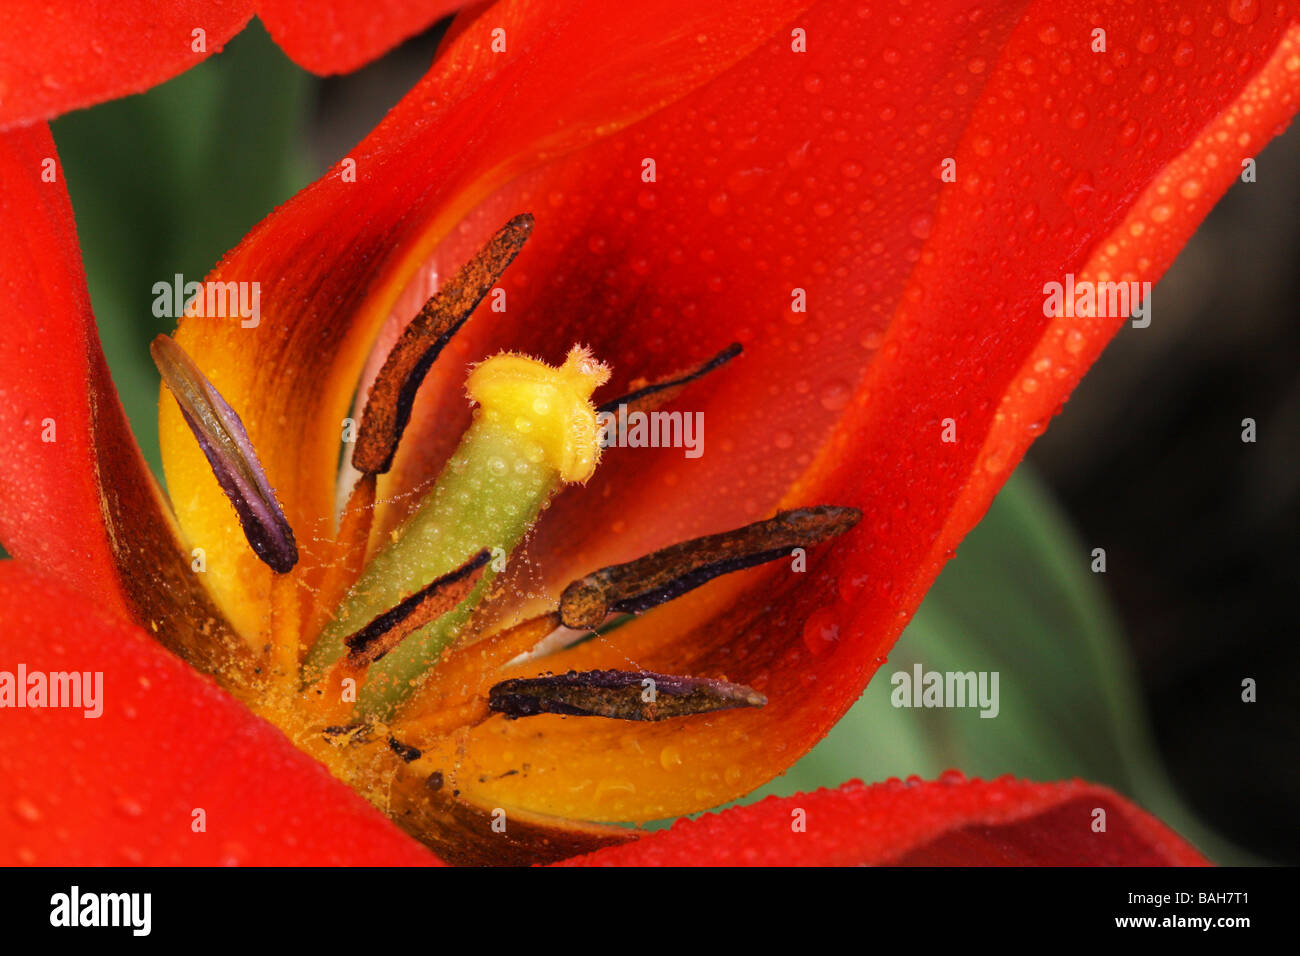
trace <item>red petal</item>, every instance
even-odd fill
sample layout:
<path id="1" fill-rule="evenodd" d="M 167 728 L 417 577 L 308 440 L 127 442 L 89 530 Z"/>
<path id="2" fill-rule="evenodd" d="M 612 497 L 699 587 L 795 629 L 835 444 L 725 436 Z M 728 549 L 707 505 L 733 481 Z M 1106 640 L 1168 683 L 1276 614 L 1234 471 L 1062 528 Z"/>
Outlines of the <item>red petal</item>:
<path id="1" fill-rule="evenodd" d="M 247 23 L 253 12 L 254 0 L 116 0 L 101 4 L 50 3 L 43 0 L 7 0 L 0 8 L 0 127 L 50 118 L 63 112 L 144 90 L 180 73 L 216 52 Z M 203 51 L 195 52 L 195 30 L 204 30 Z"/>
<path id="2" fill-rule="evenodd" d="M 203 669 L 215 670 L 214 650 L 226 630 L 183 553 L 153 477 L 139 453 L 109 375 L 91 313 L 69 199 L 47 124 L 0 132 L 0 289 L 0 424 L 9 442 L 0 460 L 0 540 L 11 554 L 47 571 L 106 610 L 149 626 L 164 642 Z"/>
<path id="3" fill-rule="evenodd" d="M 0 562 L 0 661 L 10 675 L 24 664 L 28 672 L 103 672 L 102 717 L 86 718 L 84 708 L 4 710 L 5 733 L 0 738 L 0 841 L 7 858 L 0 862 L 72 865 L 144 864 L 155 865 L 320 865 L 437 864 L 436 859 L 281 734 L 135 628 L 105 614 L 79 594 L 11 561 Z M 205 832 L 195 832 L 196 809 L 204 810 Z"/>
<path id="4" fill-rule="evenodd" d="M 304 3 L 299 0 L 264 0 L 258 6 L 258 15 L 276 42 L 297 64 L 319 74 L 348 72 L 375 58 L 463 5 L 463 0 L 326 0 Z"/>
<path id="5" fill-rule="evenodd" d="M 935 782 L 894 781 L 868 786 L 854 780 L 838 788 L 784 798 L 769 797 L 759 803 L 676 823 L 670 830 L 648 835 L 636 843 L 601 850 L 560 865 L 605 866 L 851 865 L 1176 866 L 1205 865 L 1208 861 L 1162 823 L 1107 788 L 1079 782 L 1039 784 L 1005 778 L 995 781 L 966 780 L 952 771 Z M 1104 832 L 1097 832 L 1098 811 L 1104 811 Z"/>

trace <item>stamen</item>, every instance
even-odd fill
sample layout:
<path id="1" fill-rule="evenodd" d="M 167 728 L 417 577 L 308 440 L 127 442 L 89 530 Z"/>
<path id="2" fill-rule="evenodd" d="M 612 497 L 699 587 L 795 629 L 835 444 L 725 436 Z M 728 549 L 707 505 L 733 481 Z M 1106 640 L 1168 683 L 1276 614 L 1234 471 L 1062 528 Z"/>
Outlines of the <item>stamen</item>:
<path id="1" fill-rule="evenodd" d="M 348 496 L 335 538 L 328 546 L 329 557 L 318 587 L 316 598 L 304 635 L 309 644 L 321 633 L 335 609 L 362 573 L 372 526 L 376 495 L 376 475 L 368 474 L 360 477 Z"/>
<path id="2" fill-rule="evenodd" d="M 557 613 L 548 613 L 524 621 L 464 646 L 459 646 L 434 669 L 409 706 L 411 714 L 399 724 L 405 733 L 427 738 L 479 723 L 491 716 L 487 704 L 487 696 L 498 672 L 512 660 L 532 650 L 561 624 Z"/>
<path id="3" fill-rule="evenodd" d="M 377 661 L 398 645 L 407 636 L 424 625 L 450 611 L 462 602 L 478 584 L 490 557 L 490 550 L 483 549 L 459 568 L 436 579 L 344 640 L 348 649 L 347 662 L 350 667 L 364 667 Z"/>
<path id="4" fill-rule="evenodd" d="M 151 344 L 150 350 L 164 382 L 175 398 L 188 425 L 208 461 L 221 488 L 235 509 L 246 537 L 254 553 L 277 573 L 287 573 L 298 562 L 298 553 L 293 533 L 275 496 L 240 418 L 177 343 L 168 336 L 159 334 Z"/>
<path id="5" fill-rule="evenodd" d="M 660 407 L 675 398 L 686 385 L 719 368 L 743 353 L 743 347 L 738 343 L 733 343 L 706 362 L 688 371 L 676 373 L 666 378 L 637 389 L 625 395 L 597 406 L 597 413 L 615 413 L 622 404 L 628 407 L 629 412 L 636 410 L 647 411 Z"/>
<path id="6" fill-rule="evenodd" d="M 654 721 L 741 707 L 759 707 L 767 704 L 767 698 L 750 687 L 714 679 L 665 675 L 647 671 L 596 670 L 505 681 L 493 686 L 488 697 L 491 710 L 512 719 L 546 713 L 573 716 L 597 716 L 621 720 Z"/>
<path id="7" fill-rule="evenodd" d="M 289 574 L 274 574 L 271 583 L 270 632 L 269 636 L 271 676 L 279 690 L 290 694 L 297 684 L 300 664 L 301 607 L 297 577 Z"/>
<path id="8" fill-rule="evenodd" d="M 428 301 L 403 332 L 374 381 L 368 395 L 352 459 L 353 466 L 365 475 L 387 473 L 411 413 L 416 393 L 438 355 L 494 285 L 528 238 L 534 223 L 533 215 L 523 214 L 513 218 Z"/>
<path id="9" fill-rule="evenodd" d="M 639 613 L 671 600 L 719 576 L 784 557 L 795 547 L 810 547 L 849 531 L 861 519 L 861 512 L 850 507 L 822 506 L 782 512 L 771 518 L 741 528 L 676 544 L 628 563 L 605 567 L 567 585 L 560 598 L 560 613 L 564 626 L 576 629 L 596 629 L 610 613 Z"/>

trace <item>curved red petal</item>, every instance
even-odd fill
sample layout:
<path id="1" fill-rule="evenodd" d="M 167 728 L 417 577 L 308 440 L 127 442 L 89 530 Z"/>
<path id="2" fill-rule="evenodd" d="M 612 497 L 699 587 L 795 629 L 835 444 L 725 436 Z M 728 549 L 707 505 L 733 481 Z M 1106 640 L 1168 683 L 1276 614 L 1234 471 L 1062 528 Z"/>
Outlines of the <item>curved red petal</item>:
<path id="1" fill-rule="evenodd" d="M 234 637 L 192 572 L 161 494 L 137 447 L 108 371 L 91 312 L 68 194 L 48 125 L 44 123 L 0 133 L 0 289 L 0 426 L 8 440 L 0 460 L 0 541 L 12 555 L 44 570 L 107 610 L 148 627 L 161 641 L 204 670 L 214 673 L 229 662 Z"/>
<path id="2" fill-rule="evenodd" d="M 1192 847 L 1150 815 L 1107 788 L 1076 781 L 1040 784 L 1006 778 L 992 781 L 967 780 L 952 772 L 933 782 L 895 780 L 869 786 L 854 780 L 838 788 L 780 798 L 770 797 L 758 803 L 676 823 L 670 830 L 651 834 L 632 844 L 603 849 L 559 865 L 600 866 L 856 865 L 1037 866 L 1195 866 L 1209 863 Z"/>
<path id="3" fill-rule="evenodd" d="M 293 865 L 431 865 L 439 861 L 279 733 L 128 623 L 106 615 L 82 595 L 12 561 L 0 562 L 0 701 L 5 701 L 0 749 L 0 845 L 4 864 Z M 19 666 L 28 673 L 102 673 L 101 716 L 87 718 L 85 706 L 10 709 Z"/>
<path id="4" fill-rule="evenodd" d="M 9 0 L 0 7 L 0 128 L 50 118 L 67 111 L 140 91 L 179 74 L 217 51 L 248 22 L 254 10 L 254 0 L 120 0 L 91 6 L 35 0 Z"/>
<path id="5" fill-rule="evenodd" d="M 258 5 L 258 15 L 276 42 L 295 63 L 318 74 L 342 73 L 356 69 L 465 4 L 465 0 L 322 0 L 306 3 L 296 0 L 263 0 Z"/>

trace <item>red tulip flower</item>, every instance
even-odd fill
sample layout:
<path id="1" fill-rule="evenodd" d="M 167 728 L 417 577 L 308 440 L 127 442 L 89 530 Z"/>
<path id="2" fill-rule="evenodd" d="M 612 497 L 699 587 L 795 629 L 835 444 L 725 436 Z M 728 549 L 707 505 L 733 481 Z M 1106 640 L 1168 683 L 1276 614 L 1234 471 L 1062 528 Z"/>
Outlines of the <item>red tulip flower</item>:
<path id="1" fill-rule="evenodd" d="M 44 124 L 0 138 L 0 417 L 10 444 L 0 463 L 0 536 L 15 560 L 0 569 L 1 670 L 103 672 L 103 716 L 47 707 L 1 713 L 0 833 L 12 859 L 34 862 L 262 863 L 579 862 L 1197 863 L 1197 852 L 1116 793 L 1081 783 L 943 780 L 845 787 L 726 811 L 649 835 L 610 824 L 685 816 L 739 798 L 782 772 L 824 735 L 862 692 L 946 560 L 1126 315 L 1043 308 L 1048 282 L 1156 281 L 1213 203 L 1298 107 L 1300 48 L 1290 6 L 1242 0 L 1144 5 L 653 2 L 635 4 L 502 2 L 457 20 L 429 74 L 346 159 L 255 228 L 208 276 L 209 283 L 257 283 L 257 321 L 193 312 L 154 350 L 165 377 L 159 419 L 168 496 L 158 490 L 132 439 L 95 335 L 67 197 Z M 704 415 L 706 453 L 592 446 L 593 405 L 645 395 Z"/>

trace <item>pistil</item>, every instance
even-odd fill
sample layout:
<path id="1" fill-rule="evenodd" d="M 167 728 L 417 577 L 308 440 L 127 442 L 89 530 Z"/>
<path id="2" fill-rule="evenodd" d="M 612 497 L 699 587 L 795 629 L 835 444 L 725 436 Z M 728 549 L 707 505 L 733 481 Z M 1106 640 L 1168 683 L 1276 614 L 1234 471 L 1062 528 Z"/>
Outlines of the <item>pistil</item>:
<path id="1" fill-rule="evenodd" d="M 594 470 L 599 453 L 599 433 L 589 395 L 609 374 L 585 349 L 575 348 L 558 370 L 527 357 L 505 354 L 490 359 L 473 369 L 466 387 L 478 407 L 475 419 L 449 463 L 415 513 L 395 534 L 393 540 L 376 554 L 311 651 L 306 662 L 306 682 L 314 682 L 343 654 L 343 638 L 483 550 L 493 555 L 479 585 L 460 605 L 414 633 L 370 668 L 358 704 L 365 716 L 385 720 L 406 697 L 460 629 L 553 493 L 565 482 L 584 482 Z"/>

